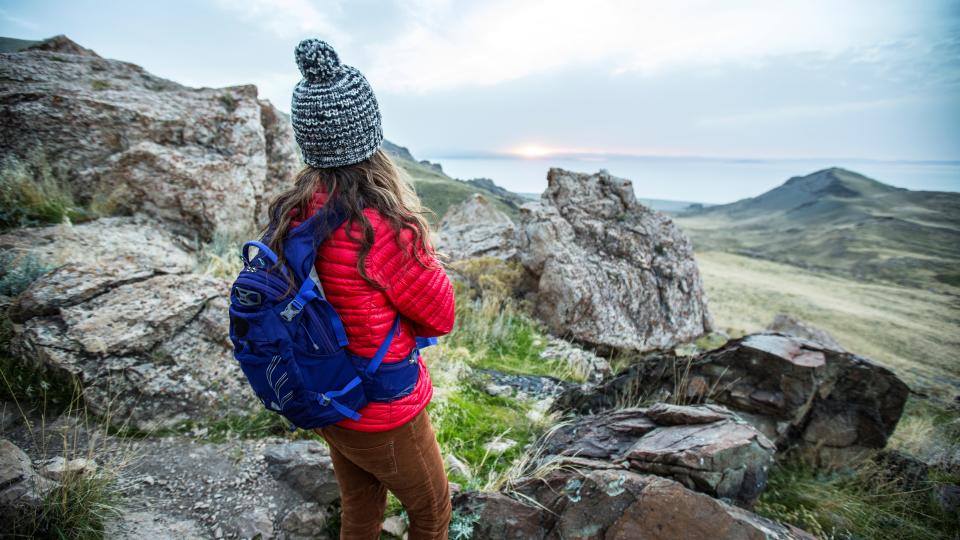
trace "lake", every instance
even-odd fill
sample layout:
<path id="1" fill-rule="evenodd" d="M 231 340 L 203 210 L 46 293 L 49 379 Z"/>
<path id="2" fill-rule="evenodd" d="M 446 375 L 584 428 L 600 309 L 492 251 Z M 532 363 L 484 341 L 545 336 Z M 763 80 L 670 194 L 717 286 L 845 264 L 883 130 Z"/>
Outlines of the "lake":
<path id="1" fill-rule="evenodd" d="M 792 176 L 800 176 L 834 166 L 846 168 L 885 183 L 914 190 L 960 191 L 960 162 L 933 162 L 815 159 L 774 160 L 666 157 L 558 158 L 535 158 L 492 157 L 475 158 L 453 157 L 435 157 L 428 160 L 440 163 L 447 175 L 462 179 L 485 177 L 514 192 L 539 194 L 546 186 L 546 173 L 551 166 L 581 172 L 595 172 L 602 168 L 617 176 L 632 180 L 638 197 L 709 203 L 725 203 L 759 194 L 781 184 Z"/>

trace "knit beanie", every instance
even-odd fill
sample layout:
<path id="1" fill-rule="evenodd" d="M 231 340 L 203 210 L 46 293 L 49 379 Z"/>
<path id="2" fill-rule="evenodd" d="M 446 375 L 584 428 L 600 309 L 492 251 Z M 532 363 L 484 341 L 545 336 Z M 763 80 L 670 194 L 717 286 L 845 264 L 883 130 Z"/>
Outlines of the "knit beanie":
<path id="1" fill-rule="evenodd" d="M 295 87 L 292 98 L 291 117 L 294 133 L 305 163 L 313 167 L 326 168 L 355 164 L 369 158 L 379 147 L 383 139 L 381 116 L 376 98 L 366 78 L 354 67 L 341 64 L 337 54 L 328 43 L 317 39 L 307 39 L 300 42 L 295 50 L 296 61 L 303 78 Z"/>

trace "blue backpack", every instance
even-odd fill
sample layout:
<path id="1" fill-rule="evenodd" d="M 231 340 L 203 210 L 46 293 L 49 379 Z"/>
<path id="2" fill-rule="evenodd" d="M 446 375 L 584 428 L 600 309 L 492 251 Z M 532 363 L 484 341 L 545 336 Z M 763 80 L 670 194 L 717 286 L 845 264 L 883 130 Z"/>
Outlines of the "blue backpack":
<path id="1" fill-rule="evenodd" d="M 392 401 L 413 392 L 419 376 L 419 349 L 436 343 L 436 338 L 418 338 L 406 361 L 381 363 L 399 329 L 400 317 L 399 312 L 373 358 L 358 357 L 345 350 L 348 341 L 341 319 L 325 296 L 314 267 L 318 246 L 347 219 L 339 207 L 327 205 L 307 220 L 289 231 L 282 246 L 286 264 L 279 265 L 277 255 L 268 247 L 269 231 L 262 241 L 246 241 L 240 252 L 245 266 L 231 287 L 230 336 L 234 349 L 234 355 L 255 393 L 265 407 L 282 415 L 301 429 L 313 429 L 335 423 L 345 418 L 360 420 L 359 410 L 371 401 Z M 296 294 L 288 293 L 289 277 L 296 286 Z M 251 248 L 258 250 L 251 256 Z"/>

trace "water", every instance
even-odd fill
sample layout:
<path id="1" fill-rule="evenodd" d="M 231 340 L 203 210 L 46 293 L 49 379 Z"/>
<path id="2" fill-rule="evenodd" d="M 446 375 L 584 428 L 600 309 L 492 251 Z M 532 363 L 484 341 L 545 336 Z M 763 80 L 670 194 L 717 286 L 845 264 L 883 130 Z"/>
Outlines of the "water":
<path id="1" fill-rule="evenodd" d="M 464 179 L 487 177 L 509 190 L 524 193 L 541 193 L 546 186 L 546 173 L 551 166 L 581 172 L 595 172 L 604 167 L 612 174 L 632 180 L 638 197 L 709 203 L 724 203 L 758 195 L 781 184 L 792 176 L 801 176 L 826 168 L 836 166 L 848 169 L 885 183 L 914 190 L 960 191 L 960 162 L 912 162 L 826 159 L 776 160 L 654 157 L 640 157 L 536 159 L 516 158 L 447 158 L 429 158 L 440 163 L 449 176 Z"/>

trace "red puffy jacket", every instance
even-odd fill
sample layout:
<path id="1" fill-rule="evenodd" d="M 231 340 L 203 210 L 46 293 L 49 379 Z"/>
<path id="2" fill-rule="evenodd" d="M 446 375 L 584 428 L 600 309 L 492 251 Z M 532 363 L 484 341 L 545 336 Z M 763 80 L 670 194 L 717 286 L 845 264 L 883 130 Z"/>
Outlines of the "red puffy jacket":
<path id="1" fill-rule="evenodd" d="M 413 258 L 412 231 L 401 229 L 399 247 L 392 228 L 376 210 L 366 208 L 364 212 L 374 229 L 375 239 L 364 264 L 367 274 L 387 290 L 378 290 L 365 281 L 357 271 L 360 243 L 347 237 L 346 223 L 331 234 L 318 250 L 316 268 L 327 299 L 341 317 L 349 341 L 348 352 L 368 358 L 372 357 L 389 331 L 398 311 L 402 316 L 400 327 L 383 361 L 387 363 L 405 360 L 415 342 L 415 336 L 439 336 L 451 332 L 454 321 L 454 292 L 449 279 L 432 254 L 418 250 L 427 269 Z M 422 355 L 419 360 L 420 376 L 413 393 L 388 403 L 371 403 L 359 410 L 360 421 L 345 419 L 337 423 L 341 427 L 369 432 L 384 431 L 400 426 L 420 412 L 432 398 L 433 386 Z M 295 216 L 291 226 L 296 226 L 324 205 L 328 195 L 321 189 L 314 194 L 306 216 Z M 353 236 L 359 238 L 359 223 L 354 228 Z"/>

